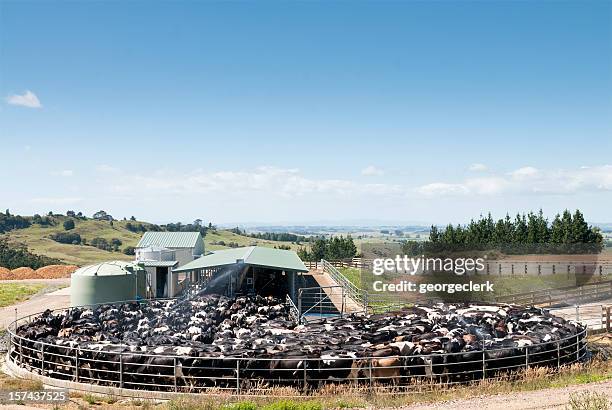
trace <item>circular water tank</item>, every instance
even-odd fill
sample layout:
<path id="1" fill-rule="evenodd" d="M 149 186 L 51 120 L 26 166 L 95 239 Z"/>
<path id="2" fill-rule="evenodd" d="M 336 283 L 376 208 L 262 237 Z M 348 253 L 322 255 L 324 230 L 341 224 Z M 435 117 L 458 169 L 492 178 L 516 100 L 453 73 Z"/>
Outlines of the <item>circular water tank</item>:
<path id="1" fill-rule="evenodd" d="M 75 306 L 101 304 L 105 303 L 132 300 L 144 297 L 146 285 L 146 271 L 141 267 L 132 263 L 120 261 L 112 261 L 86 266 L 79 269 L 74 272 L 71 277 L 71 305 Z"/>

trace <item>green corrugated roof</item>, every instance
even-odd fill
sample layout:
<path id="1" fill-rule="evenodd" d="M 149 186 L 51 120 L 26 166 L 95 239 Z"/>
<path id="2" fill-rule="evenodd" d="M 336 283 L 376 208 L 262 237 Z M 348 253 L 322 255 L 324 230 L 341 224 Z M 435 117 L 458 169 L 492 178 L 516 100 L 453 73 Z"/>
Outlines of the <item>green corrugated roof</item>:
<path id="1" fill-rule="evenodd" d="M 168 248 L 186 248 L 195 247 L 199 238 L 201 237 L 199 232 L 145 232 L 137 246 L 139 248 L 151 246 L 158 246 Z"/>
<path id="2" fill-rule="evenodd" d="M 238 260 L 242 260 L 245 264 L 262 267 L 285 270 L 303 272 L 308 272 L 308 270 L 294 251 L 254 246 L 249 247 L 237 248 L 215 251 L 208 255 L 203 256 L 174 270 L 176 272 L 225 266 L 237 263 Z"/>

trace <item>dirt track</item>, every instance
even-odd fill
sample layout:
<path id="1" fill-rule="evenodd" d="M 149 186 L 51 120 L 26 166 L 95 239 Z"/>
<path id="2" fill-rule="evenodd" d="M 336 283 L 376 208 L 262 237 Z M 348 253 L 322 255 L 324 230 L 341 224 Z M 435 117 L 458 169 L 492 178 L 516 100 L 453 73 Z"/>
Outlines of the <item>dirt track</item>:
<path id="1" fill-rule="evenodd" d="M 569 400 L 570 393 L 574 393 L 588 391 L 602 393 L 607 395 L 612 401 L 612 381 L 579 385 L 560 388 L 539 390 L 530 392 L 521 392 L 503 395 L 485 396 L 463 400 L 456 400 L 440 403 L 427 405 L 423 404 L 417 404 L 399 408 L 402 410 L 409 410 L 416 409 L 423 410 L 444 409 L 455 410 L 459 409 L 464 410 L 474 409 L 481 410 L 497 410 L 499 409 L 510 410 L 565 408 Z"/>

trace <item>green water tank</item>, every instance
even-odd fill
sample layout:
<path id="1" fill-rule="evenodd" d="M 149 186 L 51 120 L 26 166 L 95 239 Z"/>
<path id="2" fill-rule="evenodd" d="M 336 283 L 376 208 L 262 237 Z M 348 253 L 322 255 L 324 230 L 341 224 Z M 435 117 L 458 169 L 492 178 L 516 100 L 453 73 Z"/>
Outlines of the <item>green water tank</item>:
<path id="1" fill-rule="evenodd" d="M 112 261 L 83 267 L 75 271 L 71 277 L 71 306 L 91 305 L 130 300 L 135 300 L 144 297 L 146 289 L 146 271 L 141 267 L 132 263 L 120 261 Z"/>

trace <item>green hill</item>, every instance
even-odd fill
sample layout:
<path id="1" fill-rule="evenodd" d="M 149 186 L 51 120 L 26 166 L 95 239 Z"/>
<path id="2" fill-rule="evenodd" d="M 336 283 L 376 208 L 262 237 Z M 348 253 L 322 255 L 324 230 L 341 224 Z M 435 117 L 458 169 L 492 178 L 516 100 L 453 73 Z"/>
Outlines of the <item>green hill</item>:
<path id="1" fill-rule="evenodd" d="M 58 259 L 66 263 L 80 266 L 110 260 L 133 260 L 133 256 L 125 255 L 122 251 L 129 246 L 136 246 L 143 233 L 134 233 L 126 228 L 126 223 L 149 225 L 145 222 L 115 220 L 112 224 L 108 221 L 103 221 L 88 219 L 71 218 L 66 216 L 55 215 L 48 217 L 53 225 L 33 224 L 29 227 L 22 229 L 13 229 L 5 234 L 10 242 L 23 243 L 33 253 Z M 281 242 L 257 239 L 241 235 L 225 230 L 211 230 L 204 238 L 206 251 L 224 249 L 234 246 L 245 246 L 254 245 L 272 247 L 283 245 L 297 250 L 300 246 L 289 242 Z M 51 239 L 52 235 L 58 233 L 73 233 L 78 234 L 89 244 L 95 238 L 102 238 L 109 242 L 118 238 L 121 242 L 118 251 L 109 251 L 86 245 L 63 244 Z M 70 218 L 75 222 L 75 228 L 66 232 L 62 224 Z"/>
<path id="2" fill-rule="evenodd" d="M 122 243 L 120 250 L 128 246 L 135 246 L 140 238 L 140 234 L 131 232 L 125 228 L 126 221 L 113 221 L 113 226 L 107 221 L 88 220 L 75 219 L 75 228 L 69 231 L 64 231 L 63 222 L 70 218 L 62 216 L 52 216 L 53 226 L 43 226 L 36 224 L 24 229 L 18 229 L 10 231 L 6 234 L 11 242 L 17 242 L 24 243 L 32 253 L 59 259 L 68 264 L 82 265 L 109 260 L 132 260 L 133 256 L 126 255 L 121 252 L 111 252 L 91 246 L 58 243 L 49 237 L 54 234 L 68 232 L 78 234 L 89 243 L 95 238 L 103 238 L 110 242 L 114 238 L 119 239 Z"/>

